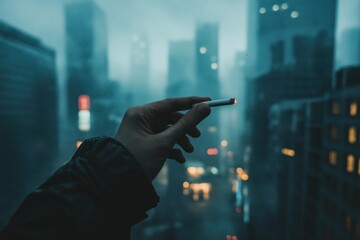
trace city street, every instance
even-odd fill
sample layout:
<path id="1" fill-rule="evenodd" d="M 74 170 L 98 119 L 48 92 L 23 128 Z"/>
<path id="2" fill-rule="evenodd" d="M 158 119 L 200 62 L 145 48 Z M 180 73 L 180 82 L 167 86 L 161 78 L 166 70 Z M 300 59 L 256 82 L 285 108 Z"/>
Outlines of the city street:
<path id="1" fill-rule="evenodd" d="M 228 235 L 237 237 L 232 239 L 241 239 L 245 234 L 245 228 L 242 222 L 242 212 L 236 213 L 234 203 L 234 198 L 231 189 L 231 185 L 226 178 L 221 178 L 212 180 L 212 190 L 210 194 L 209 200 L 206 201 L 201 198 L 197 201 L 192 200 L 191 195 L 186 196 L 182 196 L 178 199 L 171 199 L 164 196 L 160 201 L 155 216 L 148 220 L 150 224 L 145 222 L 144 231 L 144 236 L 148 239 L 211 239 L 227 239 Z M 137 239 L 135 233 L 132 239 Z"/>

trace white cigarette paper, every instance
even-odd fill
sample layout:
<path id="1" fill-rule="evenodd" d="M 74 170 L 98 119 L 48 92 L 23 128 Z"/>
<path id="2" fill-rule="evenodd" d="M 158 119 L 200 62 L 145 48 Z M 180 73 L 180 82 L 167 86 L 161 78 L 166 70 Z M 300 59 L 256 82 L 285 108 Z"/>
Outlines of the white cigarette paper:
<path id="1" fill-rule="evenodd" d="M 221 106 L 228 105 L 232 105 L 236 104 L 236 99 L 234 98 L 229 98 L 225 99 L 215 100 L 210 101 L 202 102 L 210 106 L 211 107 Z"/>

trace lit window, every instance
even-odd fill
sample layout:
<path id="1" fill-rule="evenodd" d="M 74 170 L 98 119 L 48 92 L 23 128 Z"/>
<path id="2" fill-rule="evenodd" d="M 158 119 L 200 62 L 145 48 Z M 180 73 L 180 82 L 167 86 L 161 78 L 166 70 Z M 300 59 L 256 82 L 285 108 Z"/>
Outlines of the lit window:
<path id="1" fill-rule="evenodd" d="M 337 152 L 335 151 L 330 151 L 329 154 L 329 164 L 333 166 L 335 166 L 337 163 Z"/>
<path id="2" fill-rule="evenodd" d="M 340 112 L 340 107 L 338 102 L 333 102 L 331 108 L 331 110 L 333 115 L 338 115 Z"/>
<path id="3" fill-rule="evenodd" d="M 202 167 L 188 167 L 187 170 L 188 175 L 192 177 L 197 178 L 204 174 L 204 168 Z"/>
<path id="4" fill-rule="evenodd" d="M 292 17 L 290 18 L 298 18 L 299 17 L 299 13 L 296 11 L 292 11 L 290 16 Z"/>
<path id="5" fill-rule="evenodd" d="M 354 155 L 348 155 L 347 158 L 346 170 L 349 172 L 353 172 L 354 171 L 355 159 Z"/>
<path id="6" fill-rule="evenodd" d="M 350 127 L 348 130 L 348 142 L 352 144 L 356 143 L 357 134 L 356 131 L 356 127 Z"/>
<path id="7" fill-rule="evenodd" d="M 210 67 L 212 67 L 210 68 L 214 70 L 218 69 L 218 64 L 216 63 L 212 63 Z"/>
<path id="8" fill-rule="evenodd" d="M 287 3 L 283 3 L 281 6 L 282 10 L 284 10 L 288 9 L 289 5 Z"/>
<path id="9" fill-rule="evenodd" d="M 206 54 L 207 50 L 206 47 L 200 47 L 199 52 L 202 54 Z"/>
<path id="10" fill-rule="evenodd" d="M 352 102 L 350 105 L 350 107 L 349 112 L 350 116 L 356 116 L 357 114 L 358 109 L 357 108 L 357 104 L 356 102 Z"/>
<path id="11" fill-rule="evenodd" d="M 247 173 L 245 173 L 241 175 L 241 180 L 246 181 L 250 178 L 249 177 Z"/>
<path id="12" fill-rule="evenodd" d="M 282 154 L 288 156 L 292 157 L 295 156 L 295 151 L 292 149 L 287 148 L 283 148 L 281 151 Z"/>
<path id="13" fill-rule="evenodd" d="M 273 11 L 278 11 L 279 9 L 279 5 L 275 4 L 274 4 L 272 8 Z"/>
<path id="14" fill-rule="evenodd" d="M 263 7 L 259 9 L 260 14 L 265 14 L 266 12 L 266 8 Z"/>

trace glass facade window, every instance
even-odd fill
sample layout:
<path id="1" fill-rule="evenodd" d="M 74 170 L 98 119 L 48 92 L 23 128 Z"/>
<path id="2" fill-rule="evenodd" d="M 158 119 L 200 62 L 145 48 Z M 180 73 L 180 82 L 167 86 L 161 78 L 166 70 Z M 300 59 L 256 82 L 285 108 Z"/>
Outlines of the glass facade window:
<path id="1" fill-rule="evenodd" d="M 350 102 L 349 111 L 350 116 L 356 116 L 358 112 L 358 107 L 356 102 L 352 102 L 351 104 Z"/>
<path id="2" fill-rule="evenodd" d="M 340 107 L 339 102 L 335 102 L 337 101 L 333 102 L 332 101 L 331 110 L 332 114 L 334 115 L 338 115 L 340 112 Z"/>
<path id="3" fill-rule="evenodd" d="M 339 136 L 339 132 L 338 127 L 334 126 L 331 126 L 330 129 L 330 136 L 332 140 L 338 140 Z"/>
<path id="4" fill-rule="evenodd" d="M 348 141 L 351 145 L 352 144 L 356 143 L 357 139 L 357 131 L 356 127 L 349 127 L 348 132 Z"/>
<path id="5" fill-rule="evenodd" d="M 346 168 L 347 172 L 354 172 L 355 164 L 355 159 L 354 155 L 348 155 L 347 158 Z"/>
<path id="6" fill-rule="evenodd" d="M 337 152 L 335 151 L 330 151 L 329 154 L 329 164 L 333 166 L 336 166 L 337 162 Z"/>

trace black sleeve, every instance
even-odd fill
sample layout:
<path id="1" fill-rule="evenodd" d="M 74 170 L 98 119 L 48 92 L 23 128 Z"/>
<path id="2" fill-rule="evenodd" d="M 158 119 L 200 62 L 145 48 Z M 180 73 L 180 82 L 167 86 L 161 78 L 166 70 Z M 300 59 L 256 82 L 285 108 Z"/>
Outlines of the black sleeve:
<path id="1" fill-rule="evenodd" d="M 28 195 L 7 226 L 1 234 L 6 239 L 128 239 L 130 235 L 130 227 L 135 223 L 145 218 L 147 210 L 156 206 L 159 199 L 150 181 L 142 171 L 129 152 L 118 142 L 111 138 L 100 137 L 86 140 L 83 143 L 70 161 L 59 169 L 54 175 L 34 192 Z"/>

